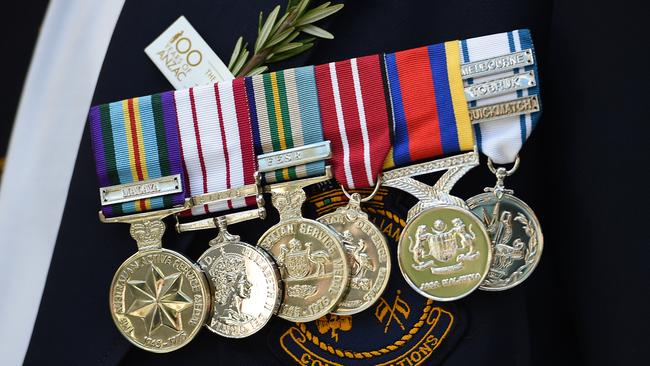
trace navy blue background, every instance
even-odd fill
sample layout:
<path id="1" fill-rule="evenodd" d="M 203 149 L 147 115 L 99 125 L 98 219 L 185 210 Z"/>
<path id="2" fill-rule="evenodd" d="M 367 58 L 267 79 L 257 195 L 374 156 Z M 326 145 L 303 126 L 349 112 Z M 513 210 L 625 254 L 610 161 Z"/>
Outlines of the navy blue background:
<path id="1" fill-rule="evenodd" d="M 319 63 L 522 28 L 530 28 L 538 55 L 544 112 L 539 125 L 521 154 L 523 166 L 506 183 L 539 214 L 545 236 L 545 252 L 538 270 L 523 286 L 503 293 L 477 292 L 455 305 L 465 309 L 466 330 L 454 348 L 447 351 L 445 365 L 488 364 L 544 365 L 551 363 L 600 364 L 639 364 L 648 359 L 648 240 L 645 233 L 646 184 L 640 173 L 647 173 L 646 116 L 648 73 L 641 67 L 647 60 L 645 21 L 635 4 L 576 1 L 386 1 L 347 1 L 344 10 L 325 23 L 337 39 L 319 43 L 312 52 L 275 67 L 280 68 Z M 121 337 L 109 317 L 107 291 L 116 267 L 136 249 L 124 225 L 101 225 L 97 219 L 96 182 L 89 135 L 83 137 L 47 283 L 25 364 L 146 365 L 214 364 L 243 365 L 280 363 L 266 344 L 266 332 L 243 340 L 225 340 L 204 330 L 190 345 L 172 354 L 156 355 L 138 350 Z M 242 34 L 250 41 L 254 40 L 259 9 L 270 10 L 276 1 L 127 1 L 112 38 L 92 104 L 104 103 L 172 88 L 143 52 L 143 48 L 183 13 L 219 56 L 227 60 L 237 37 Z M 212 233 L 176 235 L 168 230 L 165 246 L 198 257 Z M 494 182 L 485 166 L 472 170 L 453 191 L 460 197 L 469 197 Z M 273 214 L 266 222 L 242 225 L 232 228 L 251 243 L 276 220 Z"/>

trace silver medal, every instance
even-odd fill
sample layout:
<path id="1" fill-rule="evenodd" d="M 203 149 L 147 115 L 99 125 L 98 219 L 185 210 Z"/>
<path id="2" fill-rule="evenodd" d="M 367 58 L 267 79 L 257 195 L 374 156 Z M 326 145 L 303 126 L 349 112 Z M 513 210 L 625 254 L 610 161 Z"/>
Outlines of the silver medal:
<path id="1" fill-rule="evenodd" d="M 487 277 L 481 285 L 480 289 L 490 291 L 497 291 L 509 289 L 523 282 L 533 272 L 541 257 L 543 246 L 543 237 L 538 219 L 530 207 L 513 195 L 513 191 L 505 188 L 503 182 L 505 178 L 513 173 L 519 165 L 519 158 L 516 159 L 514 167 L 508 171 L 502 167 L 495 169 L 490 159 L 488 165 L 493 173 L 497 176 L 497 182 L 494 188 L 486 188 L 486 192 L 470 198 L 467 203 L 472 212 L 482 220 L 492 241 L 493 260 Z"/>

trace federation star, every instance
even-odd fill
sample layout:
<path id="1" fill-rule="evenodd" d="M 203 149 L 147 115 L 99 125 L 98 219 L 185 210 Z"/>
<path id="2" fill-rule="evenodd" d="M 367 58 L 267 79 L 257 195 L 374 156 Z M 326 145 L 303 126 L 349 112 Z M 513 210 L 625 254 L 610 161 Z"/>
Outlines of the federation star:
<path id="1" fill-rule="evenodd" d="M 192 299 L 181 290 L 183 281 L 180 271 L 166 276 L 165 276 L 161 269 L 154 265 L 151 265 L 144 281 L 140 280 L 135 280 L 127 281 L 128 287 L 133 299 L 126 314 L 143 319 L 148 335 L 150 335 L 162 326 L 166 326 L 180 332 L 183 328 L 181 312 L 194 305 Z"/>

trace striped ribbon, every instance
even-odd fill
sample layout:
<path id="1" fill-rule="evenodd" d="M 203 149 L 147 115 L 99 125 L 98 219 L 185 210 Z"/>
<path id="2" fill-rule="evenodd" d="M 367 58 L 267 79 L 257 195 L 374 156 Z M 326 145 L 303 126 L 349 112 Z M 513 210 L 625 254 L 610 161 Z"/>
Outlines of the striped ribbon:
<path id="1" fill-rule="evenodd" d="M 324 141 L 313 65 L 259 75 L 245 78 L 246 88 L 249 104 L 255 150 L 258 155 Z M 264 179 L 268 182 L 275 182 L 298 179 L 323 174 L 325 166 L 324 160 L 295 167 L 284 168 L 264 175 Z"/>
<path id="2" fill-rule="evenodd" d="M 382 63 L 379 54 L 316 66 L 315 71 L 322 122 L 325 138 L 331 141 L 332 151 L 331 163 L 335 179 L 348 188 L 357 188 L 373 186 L 391 145 L 387 106 Z"/>
<path id="3" fill-rule="evenodd" d="M 474 141 L 460 69 L 460 50 L 458 40 L 384 55 L 386 71 L 390 95 L 394 137 L 392 154 L 385 161 L 384 168 L 407 165 L 412 162 L 473 149 Z"/>
<path id="4" fill-rule="evenodd" d="M 499 120 L 486 122 L 474 125 L 478 148 L 496 163 L 501 164 L 512 163 L 528 137 L 536 126 L 542 112 L 504 118 Z M 462 53 L 462 59 L 464 63 L 485 59 L 527 49 L 533 49 L 533 44 L 529 30 L 522 29 L 513 31 L 469 39 L 461 41 Z M 533 95 L 539 95 L 539 86 L 530 88 L 492 98 L 470 102 L 471 107 L 480 106 L 502 101 L 512 100 L 518 97 Z M 466 80 L 466 84 L 479 83 L 529 70 L 534 71 L 536 79 L 540 83 L 535 65 L 509 72 Z"/>
<path id="5" fill-rule="evenodd" d="M 104 187 L 121 184 L 130 183 L 182 173 L 182 167 L 176 117 L 176 112 L 173 92 L 163 93 L 96 106 L 90 109 L 89 120 L 96 161 L 96 170 L 100 185 Z M 105 206 L 102 209 L 105 216 L 113 216 L 170 207 L 183 203 L 184 199 L 183 192 L 164 196 Z"/>
<path id="6" fill-rule="evenodd" d="M 91 108 L 90 119 L 99 179 L 102 187 L 139 181 L 176 174 L 182 174 L 186 197 L 234 188 L 253 183 L 257 155 L 321 142 L 326 139 L 331 141 L 333 171 L 338 181 L 349 188 L 373 186 L 381 169 L 407 165 L 413 162 L 473 149 L 475 134 L 481 150 L 498 163 L 511 162 L 537 123 L 539 113 L 506 118 L 477 125 L 472 129 L 459 64 L 497 56 L 533 47 L 528 30 L 511 32 L 459 41 L 453 41 L 399 52 L 363 57 L 321 65 L 296 68 L 204 86 L 121 101 Z M 104 214 L 111 216 L 172 206 L 182 202 L 183 194 L 170 195 L 104 207 Z M 325 161 L 319 161 L 264 174 L 267 182 L 293 180 L 324 173 Z M 192 214 L 197 215 L 256 204 L 253 196 L 192 208 Z M 539 93 L 538 86 L 513 93 L 471 102 L 470 106 L 478 106 Z M 467 84 L 496 79 L 522 70 L 466 80 Z"/>
<path id="7" fill-rule="evenodd" d="M 244 79 L 236 79 L 213 84 L 175 91 L 174 95 L 177 109 L 178 127 L 180 132 L 181 152 L 185 171 L 186 187 L 188 187 L 188 196 L 192 196 L 234 188 L 255 183 L 256 159 L 253 148 L 252 135 Z M 198 215 L 257 204 L 254 197 L 243 197 L 227 201 L 223 201 L 207 204 L 201 207 L 193 207 L 191 211 L 192 215 Z"/>

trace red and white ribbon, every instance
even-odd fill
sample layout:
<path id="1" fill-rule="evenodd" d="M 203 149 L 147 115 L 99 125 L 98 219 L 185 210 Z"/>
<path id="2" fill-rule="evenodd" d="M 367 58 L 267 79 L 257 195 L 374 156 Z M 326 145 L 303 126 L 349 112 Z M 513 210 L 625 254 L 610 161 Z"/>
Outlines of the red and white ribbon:
<path id="1" fill-rule="evenodd" d="M 214 84 L 175 91 L 175 97 L 181 143 L 181 152 L 184 163 L 186 182 L 192 196 L 234 188 L 255 183 L 254 174 L 256 170 L 249 113 L 243 78 Z M 256 204 L 254 196 L 244 198 L 236 198 L 226 202 L 216 202 L 192 208 L 192 215 L 198 215 L 243 207 Z"/>
<path id="2" fill-rule="evenodd" d="M 374 187 L 376 178 L 381 170 L 383 162 L 390 148 L 390 132 L 381 61 L 380 56 L 374 55 L 321 65 L 315 67 L 316 82 L 319 92 L 319 102 L 325 139 L 332 141 L 332 155 L 331 162 L 335 178 L 347 188 Z"/>

